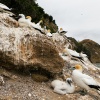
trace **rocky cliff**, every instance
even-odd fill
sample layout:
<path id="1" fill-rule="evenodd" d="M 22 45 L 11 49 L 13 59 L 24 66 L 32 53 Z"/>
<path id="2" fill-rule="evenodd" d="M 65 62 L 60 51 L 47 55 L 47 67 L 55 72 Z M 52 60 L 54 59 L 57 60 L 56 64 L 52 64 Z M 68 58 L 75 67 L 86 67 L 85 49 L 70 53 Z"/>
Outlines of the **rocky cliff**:
<path id="1" fill-rule="evenodd" d="M 84 49 L 85 47 L 84 51 L 89 53 L 90 56 L 89 57 L 92 63 L 99 63 L 100 61 L 100 55 L 99 57 L 100 53 L 100 45 L 92 40 L 86 39 L 80 42 L 83 46 Z"/>
<path id="2" fill-rule="evenodd" d="M 72 46 L 73 44 L 72 49 L 73 49 L 77 51 L 78 52 L 82 52 L 82 51 L 86 54 L 88 55 L 89 60 L 93 63 L 100 63 L 100 55 L 99 57 L 100 53 L 100 45 L 92 40 L 88 39 L 82 40 L 84 41 L 79 41 L 79 42 L 74 39 L 75 38 L 69 37 L 68 38 L 70 39 Z"/>
<path id="3" fill-rule="evenodd" d="M 0 12 L 0 99 L 3 100 L 66 100 L 64 99 L 71 100 L 98 100 L 100 99 L 100 95 L 95 91 L 91 89 L 84 97 L 80 92 L 81 88 L 77 86 L 74 93 L 73 94 L 59 95 L 53 92 L 53 90 L 50 85 L 52 80 L 60 78 L 63 79 L 69 77 L 71 77 L 71 73 L 70 69 L 71 67 L 77 65 L 75 64 L 79 64 L 83 66 L 84 73 L 85 73 L 91 76 L 100 83 L 100 69 L 96 67 L 89 61 L 87 57 L 83 58 L 72 57 L 68 51 L 67 54 L 69 55 L 63 56 L 67 59 L 63 59 L 62 55 L 60 55 L 65 45 L 67 46 L 69 45 L 68 41 L 64 41 L 63 36 L 59 36 L 55 38 L 59 41 L 53 41 L 52 37 L 48 37 L 46 34 L 42 34 L 41 32 L 37 30 L 32 27 L 19 27 L 18 22 L 12 18 L 10 17 L 8 13 Z"/>
<path id="4" fill-rule="evenodd" d="M 0 2 L 6 5 L 10 8 L 12 8 L 12 12 L 17 15 L 20 14 L 24 14 L 26 16 L 31 16 L 32 18 L 32 22 L 38 23 L 36 22 L 38 22 L 42 19 L 43 20 L 42 27 L 46 26 L 48 30 L 49 28 L 51 31 L 52 32 L 56 32 L 58 30 L 58 26 L 57 26 L 55 21 L 52 16 L 47 14 L 47 13 L 44 12 L 44 9 L 39 6 L 35 1 L 36 0 L 8 0 L 10 1 L 6 0 L 0 0 Z"/>
<path id="5" fill-rule="evenodd" d="M 64 62 L 62 58 L 60 57 L 55 45 L 54 44 L 51 38 L 47 37 L 46 35 L 42 34 L 38 31 L 33 28 L 27 28 L 25 27 L 21 28 L 17 26 L 16 25 L 17 21 L 16 21 L 8 16 L 10 15 L 6 13 L 5 14 L 0 13 L 0 21 L 1 19 L 0 28 L 0 62 L 1 66 L 2 66 L 8 69 L 15 69 L 22 72 L 26 73 L 29 72 L 34 72 L 43 75 L 47 76 L 48 78 L 53 77 L 54 77 L 54 75 L 58 73 L 58 74 L 61 73 L 62 69 L 64 65 Z"/>

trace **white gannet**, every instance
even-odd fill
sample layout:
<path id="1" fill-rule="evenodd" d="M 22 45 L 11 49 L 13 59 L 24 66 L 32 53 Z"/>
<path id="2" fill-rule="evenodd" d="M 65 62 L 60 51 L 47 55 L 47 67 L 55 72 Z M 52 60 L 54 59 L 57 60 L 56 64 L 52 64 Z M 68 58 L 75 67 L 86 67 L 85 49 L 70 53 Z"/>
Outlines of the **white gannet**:
<path id="1" fill-rule="evenodd" d="M 48 29 L 47 33 L 46 34 L 47 36 L 52 37 L 52 34 L 49 32 L 52 32 Z"/>
<path id="2" fill-rule="evenodd" d="M 44 30 L 40 27 L 42 26 L 40 24 L 44 21 L 40 20 L 37 24 L 36 23 L 34 28 L 38 29 L 39 30 Z"/>
<path id="3" fill-rule="evenodd" d="M 64 31 L 63 28 L 60 28 L 58 31 L 58 32 L 60 35 L 64 35 L 68 32 L 66 31 Z"/>
<path id="4" fill-rule="evenodd" d="M 55 80 L 51 82 L 51 86 L 54 88 L 54 92 L 59 93 L 57 94 L 62 94 L 73 93 L 75 90 L 75 88 L 73 84 L 72 83 L 72 79 L 71 78 L 68 78 L 67 77 L 66 82 L 58 80 Z"/>
<path id="5" fill-rule="evenodd" d="M 77 85 L 78 86 L 88 91 L 91 89 L 89 88 L 93 88 L 99 91 L 100 91 L 100 86 L 98 82 L 97 82 L 91 77 L 87 75 L 82 73 L 82 66 L 78 65 L 74 65 L 76 66 L 72 68 L 75 68 L 75 70 L 73 70 L 72 74 L 72 78 L 73 80 Z"/>
<path id="6" fill-rule="evenodd" d="M 32 24 L 31 19 L 33 19 L 29 16 L 26 18 L 28 19 L 26 19 L 24 14 L 19 14 L 20 18 L 18 20 L 19 26 L 23 27 L 27 27 L 32 26 Z"/>
<path id="7" fill-rule="evenodd" d="M 0 8 L 7 10 L 12 10 L 9 8 L 5 5 L 1 3 L 0 4 Z"/>
<path id="8" fill-rule="evenodd" d="M 32 27 L 33 25 L 33 29 L 34 28 L 44 34 L 44 30 L 41 26 L 40 24 L 44 21 L 41 20 L 36 24 L 33 23 Z"/>

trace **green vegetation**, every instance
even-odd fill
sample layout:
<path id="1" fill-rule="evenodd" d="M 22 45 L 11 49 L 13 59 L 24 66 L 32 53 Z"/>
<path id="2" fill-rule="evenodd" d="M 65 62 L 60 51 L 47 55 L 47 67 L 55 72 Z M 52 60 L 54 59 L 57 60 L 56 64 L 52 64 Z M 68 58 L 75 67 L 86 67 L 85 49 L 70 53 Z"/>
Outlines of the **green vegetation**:
<path id="1" fill-rule="evenodd" d="M 51 16 L 44 12 L 44 9 L 42 8 L 35 2 L 37 0 L 0 0 L 1 2 L 2 3 L 6 5 L 10 8 L 12 8 L 12 12 L 18 15 L 19 14 L 25 14 L 27 16 L 31 16 L 32 17 L 32 21 L 36 23 L 40 21 L 42 19 L 44 23 L 43 22 L 42 26 L 47 26 L 47 29 L 48 27 L 51 31 L 52 32 L 56 32 L 58 30 L 58 26 L 56 25 L 55 21 L 52 16 Z"/>

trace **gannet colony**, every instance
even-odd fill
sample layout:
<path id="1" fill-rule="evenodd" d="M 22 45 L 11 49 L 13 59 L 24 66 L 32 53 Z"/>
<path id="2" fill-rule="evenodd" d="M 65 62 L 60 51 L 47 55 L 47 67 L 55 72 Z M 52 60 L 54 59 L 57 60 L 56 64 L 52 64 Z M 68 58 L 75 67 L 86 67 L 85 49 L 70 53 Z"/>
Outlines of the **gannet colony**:
<path id="1" fill-rule="evenodd" d="M 46 25 L 45 27 L 40 26 L 42 25 L 40 24 L 44 22 L 41 20 L 37 23 L 32 22 L 32 20 L 31 16 L 22 14 L 19 14 L 17 18 L 19 19 L 12 17 L 16 15 L 12 13 L 10 13 L 12 10 L 5 5 L 1 3 L 0 4 L 0 8 L 4 10 L 8 10 L 9 12 L 9 13 L 5 12 L 0 12 L 1 19 L 5 19 L 3 20 L 5 21 L 1 20 L 2 23 L 4 23 L 0 25 L 0 51 L 7 52 L 14 51 L 15 55 L 16 53 L 17 55 L 16 59 L 18 60 L 20 56 L 20 50 L 17 48 L 21 45 L 20 44 L 21 39 L 27 44 L 25 39 L 24 36 L 28 37 L 29 35 L 33 36 L 38 34 L 43 35 L 52 41 L 56 47 L 56 49 L 58 44 L 58 48 L 62 43 L 63 44 L 62 47 L 61 47 L 57 49 L 58 51 L 58 55 L 64 60 L 65 64 L 62 69 L 62 74 L 65 79 L 66 80 L 59 80 L 59 78 L 58 77 L 54 79 L 50 80 L 50 86 L 48 87 L 52 87 L 51 90 L 52 91 L 56 94 L 64 95 L 68 96 L 66 94 L 70 95 L 71 94 L 75 94 L 76 88 L 76 87 L 80 87 L 80 89 L 78 90 L 84 89 L 83 94 L 87 95 L 89 91 L 90 92 L 93 88 L 94 93 L 95 91 L 96 93 L 95 88 L 99 94 L 100 92 L 100 79 L 99 72 L 100 74 L 100 69 L 93 65 L 89 60 L 87 55 L 81 52 L 82 53 L 79 53 L 71 48 L 69 48 L 73 46 L 72 45 L 67 37 L 67 31 L 64 31 L 63 28 L 57 29 L 59 30 L 55 33 L 51 33 L 50 29 L 46 29 Z M 3 86 L 2 84 L 4 84 L 6 85 L 4 78 L 1 74 L 0 76 L 0 85 Z M 25 34 L 20 32 L 21 30 L 25 30 Z M 9 39 L 10 37 L 13 42 L 9 42 Z M 7 26 L 9 29 L 8 33 L 7 31 L 7 28 L 4 28 Z M 27 58 L 22 58 L 26 61 L 28 61 Z M 32 33 L 31 29 L 35 29 L 34 30 Z M 12 23 L 14 27 L 10 27 L 12 26 Z M 100 100 L 100 99 L 94 99 L 96 100 Z M 73 72 L 71 69 L 73 69 L 74 68 Z M 9 23 L 9 25 L 7 24 L 5 23 Z M 44 100 L 46 99 L 42 99 L 40 100 Z M 13 47 L 13 48 L 11 47 L 12 45 Z M 96 80 L 94 79 L 95 77 L 96 79 Z M 29 47 L 28 49 L 30 49 Z M 29 56 L 31 56 L 30 54 Z M 87 100 L 89 100 L 88 98 Z M 27 29 L 29 30 L 26 30 Z M 28 51 L 27 52 L 28 54 Z"/>

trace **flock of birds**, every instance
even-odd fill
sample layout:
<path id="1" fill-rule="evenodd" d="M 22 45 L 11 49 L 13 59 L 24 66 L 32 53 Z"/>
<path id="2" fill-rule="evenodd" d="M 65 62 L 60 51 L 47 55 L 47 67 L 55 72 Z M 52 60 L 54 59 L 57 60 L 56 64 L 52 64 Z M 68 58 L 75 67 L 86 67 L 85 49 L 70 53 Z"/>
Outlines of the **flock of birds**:
<path id="1" fill-rule="evenodd" d="M 31 16 L 26 16 L 26 18 L 24 14 L 19 14 L 18 16 L 14 15 L 10 15 L 10 17 L 12 17 L 16 20 L 17 20 L 20 27 L 32 27 L 44 34 L 45 34 L 50 37 L 54 36 L 53 35 L 50 30 L 51 29 L 46 29 L 46 26 L 45 26 L 42 28 L 40 24 L 44 22 L 41 20 L 37 23 L 31 22 L 32 20 Z M 64 35 L 68 32 L 66 31 L 65 31 L 61 28 L 56 32 L 60 35 Z M 12 9 L 9 8 L 5 5 L 1 3 L 0 4 L 0 8 L 6 10 L 10 11 Z"/>
<path id="2" fill-rule="evenodd" d="M 74 69 L 72 73 L 72 77 L 71 75 L 72 78 L 68 78 L 67 77 L 66 82 L 58 80 L 55 80 L 51 82 L 51 86 L 54 88 L 54 92 L 59 93 L 57 94 L 62 94 L 73 93 L 75 91 L 75 87 L 72 81 L 73 80 L 77 85 L 78 86 L 85 90 L 85 91 L 89 91 L 92 88 L 96 89 L 96 91 L 97 89 L 99 94 L 100 92 L 100 84 L 92 78 L 92 77 L 82 73 L 82 66 L 78 65 L 74 65 L 76 66 L 71 69 Z M 45 31 L 43 30 L 47 28 L 46 27 L 43 29 L 40 24 L 44 21 L 40 20 L 36 25 L 34 22 L 31 22 L 32 18 L 30 16 L 26 16 L 26 18 L 24 14 L 19 14 L 19 17 L 18 22 L 20 27 L 32 27 L 42 32 Z M 67 47 L 63 50 L 64 56 L 67 53 L 71 56 L 79 57 L 83 56 L 87 56 L 88 55 L 82 54 L 81 55 L 81 56 L 75 51 L 67 48 L 70 46 L 65 46 Z M 64 31 L 61 27 L 60 30 L 58 32 L 59 35 L 62 36 L 66 34 L 67 32 L 68 31 Z M 0 4 L 0 8 L 8 10 L 12 10 L 9 8 L 5 5 L 1 3 Z M 54 34 L 51 34 L 49 29 L 48 28 L 46 35 L 50 37 L 54 36 L 52 35 Z M 3 78 L 1 75 L 0 78 L 2 82 L 3 84 L 4 82 Z M 61 57 L 64 58 L 63 54 L 60 54 Z"/>
<path id="3" fill-rule="evenodd" d="M 73 80 L 75 84 L 83 89 L 82 93 L 83 91 L 83 94 L 86 94 L 91 88 L 96 89 L 99 94 L 100 94 L 100 83 L 95 80 L 90 76 L 82 73 L 82 66 L 80 65 L 75 65 L 76 66 L 71 68 L 71 70 L 74 70 L 72 72 L 72 76 L 71 77 L 73 78 L 68 78 L 67 77 L 66 82 L 58 80 L 55 80 L 51 82 L 51 86 L 54 88 L 54 92 L 58 93 L 59 94 L 63 94 L 74 93 L 75 89 L 75 87 L 72 81 Z"/>

